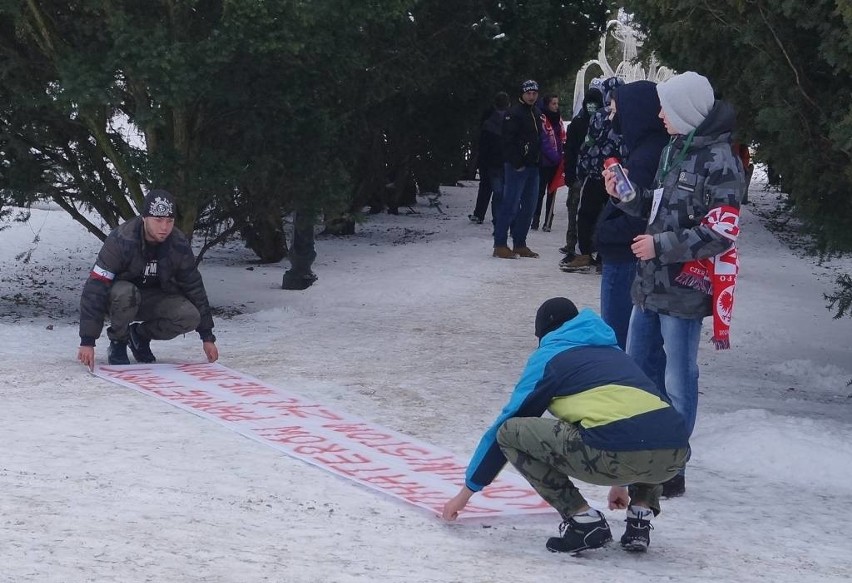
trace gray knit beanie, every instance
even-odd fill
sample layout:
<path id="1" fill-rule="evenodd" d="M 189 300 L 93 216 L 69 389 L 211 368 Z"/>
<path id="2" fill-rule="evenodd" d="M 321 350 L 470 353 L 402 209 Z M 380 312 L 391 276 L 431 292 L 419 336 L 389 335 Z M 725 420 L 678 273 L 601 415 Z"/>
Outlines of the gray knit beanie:
<path id="1" fill-rule="evenodd" d="M 687 134 L 698 127 L 704 120 L 710 112 L 715 102 L 713 89 L 708 79 L 694 72 L 689 71 L 675 76 L 656 86 L 662 109 L 669 121 L 679 134 Z"/>

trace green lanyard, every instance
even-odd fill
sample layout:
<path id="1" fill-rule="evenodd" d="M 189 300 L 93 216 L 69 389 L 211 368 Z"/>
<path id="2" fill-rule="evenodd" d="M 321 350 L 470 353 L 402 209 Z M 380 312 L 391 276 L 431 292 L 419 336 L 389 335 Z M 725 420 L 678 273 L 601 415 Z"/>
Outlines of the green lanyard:
<path id="1" fill-rule="evenodd" d="M 687 152 L 693 141 L 696 130 L 692 130 L 687 136 L 683 148 L 679 153 L 676 159 L 672 163 L 670 155 L 672 147 L 677 138 L 678 137 L 673 137 L 667 145 L 662 158 L 662 165 L 660 182 L 662 183 L 669 172 L 672 168 L 682 163 L 686 156 Z"/>

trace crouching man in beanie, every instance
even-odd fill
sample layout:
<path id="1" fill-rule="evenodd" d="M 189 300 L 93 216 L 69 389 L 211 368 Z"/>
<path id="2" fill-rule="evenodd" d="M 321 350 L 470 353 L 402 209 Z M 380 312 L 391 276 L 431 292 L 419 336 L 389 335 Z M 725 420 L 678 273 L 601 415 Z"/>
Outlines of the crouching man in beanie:
<path id="1" fill-rule="evenodd" d="M 540 345 L 531 356 L 506 406 L 481 440 L 469 464 L 463 489 L 443 507 L 443 519 L 454 520 L 474 494 L 490 484 L 509 460 L 545 500 L 561 514 L 560 536 L 550 538 L 545 545 L 552 552 L 575 552 L 603 546 L 613 538 L 604 515 L 589 505 L 571 479 L 611 487 L 608 497 L 609 509 L 627 509 L 627 526 L 620 543 L 628 551 L 645 551 L 650 543 L 650 519 L 659 513 L 660 484 L 678 473 L 688 459 L 688 439 L 683 419 L 632 359 L 618 347 L 614 332 L 597 314 L 587 308 L 580 312 L 567 298 L 553 298 L 543 303 L 536 314 L 535 333 Z M 539 418 L 547 409 L 553 418 Z"/>
<path id="2" fill-rule="evenodd" d="M 153 363 L 156 359 L 150 348 L 150 340 L 168 340 L 193 330 L 198 332 L 203 344 L 203 350 L 209 362 L 215 362 L 219 357 L 212 330 L 214 326 L 206 292 L 189 243 L 185 235 L 174 226 L 176 208 L 173 196 L 165 190 L 152 190 L 145 197 L 141 216 L 123 223 L 110 233 L 99 252 L 94 266 L 84 286 L 81 299 L 79 332 L 81 340 L 77 359 L 91 369 L 94 365 L 95 340 L 100 336 L 105 318 L 109 316 L 110 324 L 106 331 L 109 339 L 108 362 L 112 365 L 129 364 L 127 350 L 128 344 L 137 363 Z"/>

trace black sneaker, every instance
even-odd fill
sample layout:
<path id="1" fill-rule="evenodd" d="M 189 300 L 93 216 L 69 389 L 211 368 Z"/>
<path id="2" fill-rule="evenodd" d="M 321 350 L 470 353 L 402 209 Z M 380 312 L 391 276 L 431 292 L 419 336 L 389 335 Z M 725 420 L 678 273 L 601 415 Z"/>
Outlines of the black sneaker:
<path id="1" fill-rule="evenodd" d="M 285 272 L 285 273 L 282 279 L 282 289 L 289 290 L 304 290 L 311 286 L 318 278 L 314 273 L 310 271 L 306 273 L 295 273 L 292 269 Z"/>
<path id="2" fill-rule="evenodd" d="M 127 352 L 127 343 L 119 341 L 111 340 L 108 350 L 108 363 L 111 365 L 128 365 L 130 364 Z"/>
<path id="3" fill-rule="evenodd" d="M 620 541 L 623 548 L 628 551 L 633 552 L 646 552 L 650 542 L 650 532 L 653 528 L 650 522 L 653 512 L 649 509 L 636 508 L 632 507 L 628 507 L 625 532 L 622 536 Z"/>
<path id="4" fill-rule="evenodd" d="M 472 214 L 468 216 L 468 217 L 471 222 L 475 224 L 482 224 L 484 219 L 477 216 L 473 214 Z"/>
<path id="5" fill-rule="evenodd" d="M 663 487 L 662 496 L 668 498 L 683 496 L 685 493 L 685 475 L 678 474 L 662 484 Z"/>
<path id="6" fill-rule="evenodd" d="M 139 323 L 134 323 L 129 326 L 129 347 L 136 361 L 140 363 L 152 363 L 157 360 L 151 351 L 150 346 L 150 340 L 143 338 L 138 331 Z"/>
<path id="7" fill-rule="evenodd" d="M 599 520 L 591 522 L 579 522 L 573 517 L 566 520 L 559 526 L 560 536 L 549 538 L 545 547 L 552 552 L 561 552 L 574 553 L 585 550 L 601 547 L 612 540 L 611 532 L 604 516 L 598 511 Z"/>

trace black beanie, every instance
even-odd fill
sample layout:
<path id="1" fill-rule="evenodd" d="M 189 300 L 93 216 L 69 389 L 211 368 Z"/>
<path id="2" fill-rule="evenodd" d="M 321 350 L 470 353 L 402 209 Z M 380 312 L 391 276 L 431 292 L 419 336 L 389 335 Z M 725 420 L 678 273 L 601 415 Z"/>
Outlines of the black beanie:
<path id="1" fill-rule="evenodd" d="M 539 308 L 536 315 L 535 324 L 535 336 L 540 339 L 546 334 L 555 330 L 565 323 L 578 315 L 578 311 L 574 303 L 568 299 L 563 297 L 555 297 L 544 302 Z"/>
<path id="2" fill-rule="evenodd" d="M 168 191 L 161 189 L 154 189 L 147 193 L 144 199 L 142 210 L 142 217 L 174 218 L 176 216 L 175 207 L 175 201 L 173 195 Z"/>

